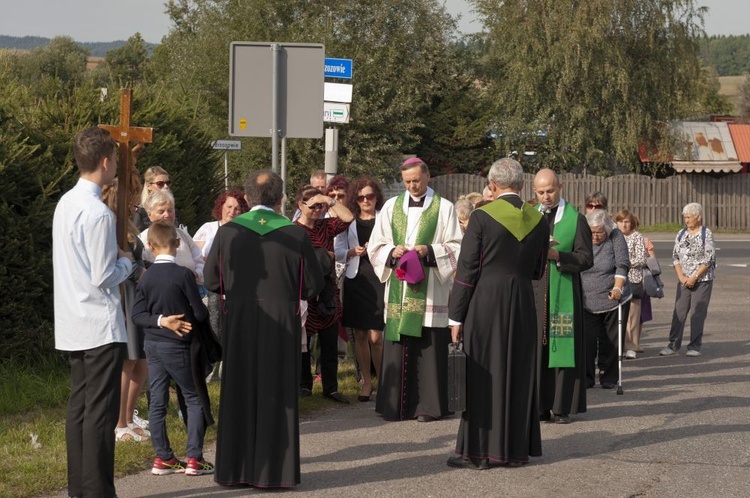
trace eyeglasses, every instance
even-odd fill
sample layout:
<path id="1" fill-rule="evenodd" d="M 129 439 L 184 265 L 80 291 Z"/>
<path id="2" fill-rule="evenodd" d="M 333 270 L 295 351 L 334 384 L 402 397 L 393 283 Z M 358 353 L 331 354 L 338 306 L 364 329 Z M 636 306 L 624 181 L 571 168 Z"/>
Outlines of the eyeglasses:
<path id="1" fill-rule="evenodd" d="M 357 201 L 360 202 L 366 201 L 364 200 L 370 201 L 374 200 L 377 196 L 373 193 L 369 193 L 371 194 L 359 195 L 357 197 Z"/>
<path id="2" fill-rule="evenodd" d="M 166 187 L 170 187 L 172 183 L 171 179 L 166 181 L 161 181 L 149 182 L 149 184 L 154 185 L 156 185 L 159 189 L 163 189 L 166 185 Z"/>
<path id="3" fill-rule="evenodd" d="M 605 206 L 600 204 L 586 204 L 586 208 L 589 209 L 595 210 L 598 209 L 605 209 Z"/>
<path id="4" fill-rule="evenodd" d="M 311 205 L 307 205 L 305 202 L 305 206 L 312 210 L 320 210 L 324 208 L 326 204 L 318 203 Z"/>
<path id="5" fill-rule="evenodd" d="M 330 198 L 338 200 L 343 200 L 346 198 L 346 194 L 342 193 L 336 193 L 332 192 L 327 195 L 330 197 Z"/>

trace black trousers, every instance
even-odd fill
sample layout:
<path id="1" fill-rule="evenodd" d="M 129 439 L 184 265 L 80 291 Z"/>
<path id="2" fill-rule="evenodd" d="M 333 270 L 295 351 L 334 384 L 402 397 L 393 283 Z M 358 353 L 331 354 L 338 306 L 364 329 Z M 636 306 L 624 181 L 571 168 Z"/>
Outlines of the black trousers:
<path id="1" fill-rule="evenodd" d="M 88 350 L 69 352 L 69 359 L 71 370 L 71 390 L 66 421 L 66 433 L 68 472 L 68 492 L 70 496 L 110 498 L 116 496 L 114 484 L 115 428 L 118 422 L 121 390 L 120 384 L 123 360 L 126 353 L 127 343 L 113 343 Z"/>
<path id="2" fill-rule="evenodd" d="M 584 309 L 584 331 L 586 335 L 586 376 L 589 387 L 594 385 L 596 377 L 596 364 L 600 365 L 602 372 L 599 382 L 616 384 L 618 380 L 618 309 L 602 313 L 590 313 Z M 620 341 L 624 345 L 625 334 L 630 304 L 630 300 L 622 305 L 622 327 Z M 602 333 L 606 336 L 606 340 L 599 340 Z"/>
<path id="3" fill-rule="evenodd" d="M 321 372 L 323 393 L 328 394 L 338 391 L 337 372 L 338 374 L 338 321 L 332 325 L 318 332 L 318 337 L 320 348 L 320 368 Z M 313 380 L 311 370 L 311 356 L 309 350 L 309 346 L 310 342 L 308 337 L 308 352 L 302 353 L 300 387 L 312 390 Z"/>

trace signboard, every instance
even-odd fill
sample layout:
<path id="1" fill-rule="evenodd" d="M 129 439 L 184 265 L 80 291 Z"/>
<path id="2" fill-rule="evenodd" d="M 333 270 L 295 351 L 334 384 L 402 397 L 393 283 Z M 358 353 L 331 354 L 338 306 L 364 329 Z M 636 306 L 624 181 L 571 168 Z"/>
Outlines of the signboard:
<path id="1" fill-rule="evenodd" d="M 324 100 L 328 102 L 336 102 L 351 103 L 353 87 L 351 84 L 345 84 L 325 82 L 324 89 Z"/>
<path id="2" fill-rule="evenodd" d="M 226 140 L 216 140 L 211 142 L 212 148 L 216 150 L 242 150 L 242 144 L 241 140 L 237 139 L 228 139 Z"/>
<path id="3" fill-rule="evenodd" d="M 250 137 L 272 137 L 274 110 L 276 104 L 278 136 L 289 138 L 321 138 L 323 134 L 323 91 L 324 76 L 320 69 L 324 64 L 324 45 L 319 44 L 253 42 L 239 42 L 231 42 L 230 49 L 229 130 L 229 136 Z M 274 71 L 274 57 L 278 65 Z"/>
<path id="4" fill-rule="evenodd" d="M 352 59 L 325 58 L 324 71 L 324 77 L 333 78 L 352 79 L 352 75 L 353 63 Z"/>
<path id="5" fill-rule="evenodd" d="M 349 124 L 350 115 L 350 105 L 345 103 L 329 102 L 324 102 L 324 122 L 339 123 Z"/>

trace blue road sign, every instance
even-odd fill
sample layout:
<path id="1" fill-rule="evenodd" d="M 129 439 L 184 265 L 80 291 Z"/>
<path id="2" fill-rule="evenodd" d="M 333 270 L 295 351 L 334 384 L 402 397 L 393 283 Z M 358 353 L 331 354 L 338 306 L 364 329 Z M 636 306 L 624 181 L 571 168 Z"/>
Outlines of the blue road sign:
<path id="1" fill-rule="evenodd" d="M 352 59 L 325 58 L 324 67 L 324 76 L 327 77 L 348 79 L 352 79 L 352 75 L 353 63 Z"/>

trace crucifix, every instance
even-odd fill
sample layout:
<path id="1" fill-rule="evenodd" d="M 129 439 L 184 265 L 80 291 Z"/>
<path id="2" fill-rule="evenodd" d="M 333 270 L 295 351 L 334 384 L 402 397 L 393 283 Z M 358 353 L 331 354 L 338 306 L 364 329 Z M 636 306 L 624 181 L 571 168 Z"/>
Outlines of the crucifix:
<path id="1" fill-rule="evenodd" d="M 131 88 L 121 89 L 120 116 L 120 126 L 108 125 L 99 125 L 99 127 L 109 132 L 112 137 L 118 144 L 118 181 L 119 185 L 117 196 L 117 235 L 118 243 L 121 249 L 128 252 L 127 229 L 127 221 L 130 217 L 130 204 L 131 190 L 138 191 L 138 185 L 140 184 L 138 172 L 135 168 L 135 162 L 134 158 L 143 146 L 142 143 L 151 143 L 153 139 L 153 128 L 135 127 L 130 127 L 131 113 Z M 135 144 L 131 150 L 131 143 Z"/>

